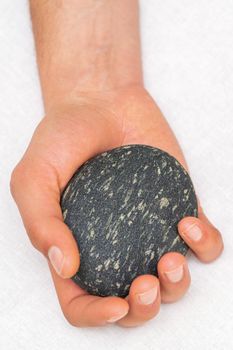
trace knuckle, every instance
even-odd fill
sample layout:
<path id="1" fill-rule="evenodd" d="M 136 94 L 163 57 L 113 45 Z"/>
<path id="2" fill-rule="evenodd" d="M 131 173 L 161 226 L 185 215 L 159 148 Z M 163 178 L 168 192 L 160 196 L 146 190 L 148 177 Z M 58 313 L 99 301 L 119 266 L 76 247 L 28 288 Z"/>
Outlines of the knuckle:
<path id="1" fill-rule="evenodd" d="M 170 291 L 165 293 L 163 293 L 162 298 L 162 302 L 165 303 L 175 303 L 184 297 L 187 292 L 189 288 L 189 286 L 187 286 L 187 288 L 174 291 Z"/>
<path id="2" fill-rule="evenodd" d="M 154 304 L 156 305 L 141 306 L 140 309 L 137 309 L 132 316 L 132 319 L 135 321 L 142 323 L 144 323 L 155 318 L 159 312 L 160 310 L 160 304 Z"/>
<path id="3" fill-rule="evenodd" d="M 224 249 L 224 245 L 222 241 L 220 243 L 218 242 L 215 246 L 215 244 L 210 247 L 206 250 L 202 249 L 204 250 L 202 252 L 198 252 L 198 257 L 201 262 L 206 264 L 211 263 L 217 259 L 222 253 Z"/>
<path id="4" fill-rule="evenodd" d="M 79 317 L 75 318 L 72 316 L 69 310 L 70 309 L 66 309 L 62 308 L 62 311 L 65 318 L 70 325 L 77 328 L 81 328 L 87 326 L 87 325 L 83 323 L 81 319 Z"/>
<path id="5" fill-rule="evenodd" d="M 80 314 L 76 314 L 74 311 L 75 307 L 74 303 L 75 303 L 76 298 L 74 298 L 67 302 L 63 303 L 61 303 L 61 308 L 63 315 L 69 324 L 73 326 L 73 327 L 80 328 L 82 327 L 81 321 Z"/>
<path id="6" fill-rule="evenodd" d="M 27 168 L 29 168 L 23 163 L 22 159 L 13 169 L 10 178 L 10 191 L 12 195 L 13 198 L 15 199 L 19 189 L 23 187 L 23 184 L 31 177 L 28 177 L 29 172 Z"/>
<path id="7" fill-rule="evenodd" d="M 20 164 L 16 165 L 11 174 L 10 181 L 10 191 L 13 197 L 14 199 L 15 197 L 18 185 L 20 181 L 21 175 L 21 170 L 19 166 L 19 165 Z"/>
<path id="8" fill-rule="evenodd" d="M 215 231 L 217 242 L 218 240 L 218 244 L 223 246 L 223 238 L 221 232 L 215 227 L 214 231 Z"/>
<path id="9" fill-rule="evenodd" d="M 214 250 L 213 257 L 214 255 L 213 260 L 217 259 L 222 253 L 224 249 L 224 244 L 221 233 L 218 230 L 218 233 L 215 246 L 213 249 Z"/>
<path id="10" fill-rule="evenodd" d="M 70 316 L 69 312 L 68 312 L 64 310 L 62 310 L 63 312 L 63 314 L 68 323 L 74 327 L 78 327 L 77 322 L 74 322 L 74 321 Z"/>
<path id="11" fill-rule="evenodd" d="M 223 246 L 223 241 L 222 236 L 220 232 L 220 231 L 215 228 L 214 231 L 213 239 L 214 247 L 218 247 Z"/>
<path id="12" fill-rule="evenodd" d="M 152 306 L 147 309 L 149 310 L 144 311 L 144 321 L 145 321 L 149 320 L 148 321 L 155 318 L 159 312 L 160 310 L 160 305 L 154 305 L 156 306 Z"/>
<path id="13" fill-rule="evenodd" d="M 38 250 L 46 256 L 47 256 L 47 252 L 45 252 L 44 246 L 44 242 L 42 232 L 42 228 L 41 223 L 34 220 L 28 222 L 26 228 L 28 235 L 30 241 L 33 247 Z"/>

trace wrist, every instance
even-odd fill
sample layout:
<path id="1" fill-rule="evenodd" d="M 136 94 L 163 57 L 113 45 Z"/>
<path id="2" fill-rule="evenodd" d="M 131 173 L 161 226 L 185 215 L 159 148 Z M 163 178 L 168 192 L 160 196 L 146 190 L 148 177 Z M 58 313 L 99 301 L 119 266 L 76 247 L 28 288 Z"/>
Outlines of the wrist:
<path id="1" fill-rule="evenodd" d="M 139 91 L 145 91 L 144 85 L 140 82 L 133 84 L 127 84 L 123 86 L 109 90 L 103 90 L 98 91 L 93 89 L 93 91 L 80 91 L 76 86 L 72 89 L 68 90 L 64 94 L 60 95 L 56 95 L 52 92 L 49 98 L 47 99 L 46 110 L 45 109 L 46 114 L 54 114 L 55 110 L 57 115 L 59 111 L 65 111 L 80 108 L 84 109 L 88 108 L 101 108 L 106 110 L 110 110 L 112 109 L 116 110 L 120 109 L 120 105 L 122 106 L 127 103 L 128 97 L 138 94 Z M 57 91 L 57 87 L 55 86 L 53 91 Z"/>
<path id="2" fill-rule="evenodd" d="M 49 117 L 54 117 L 58 118 L 63 116 L 67 117 L 76 118 L 81 114 L 92 115 L 94 111 L 105 114 L 112 115 L 113 119 L 118 119 L 124 112 L 130 108 L 131 104 L 129 101 L 131 101 L 133 107 L 133 100 L 140 100 L 142 96 L 147 96 L 147 92 L 142 84 L 134 84 L 109 91 L 94 92 L 88 92 L 82 93 L 73 91 L 67 94 L 60 99 L 54 99 L 49 100 L 49 104 L 47 105 L 46 114 Z"/>
<path id="3" fill-rule="evenodd" d="M 89 0 L 85 3 L 80 0 L 70 0 L 68 4 L 60 0 L 52 0 L 43 4 L 34 0 L 31 0 L 32 17 L 36 41 L 37 55 L 42 88 L 46 111 L 61 101 L 78 97 L 97 95 L 134 85 L 142 84 L 142 74 L 139 32 L 138 5 L 136 0 L 110 0 L 98 2 Z"/>

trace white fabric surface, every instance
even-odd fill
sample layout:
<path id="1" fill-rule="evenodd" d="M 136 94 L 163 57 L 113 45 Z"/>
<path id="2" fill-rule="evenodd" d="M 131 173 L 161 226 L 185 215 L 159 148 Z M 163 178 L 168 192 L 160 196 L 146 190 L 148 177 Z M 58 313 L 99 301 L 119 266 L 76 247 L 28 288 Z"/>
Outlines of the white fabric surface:
<path id="1" fill-rule="evenodd" d="M 158 103 L 176 134 L 186 156 L 194 184 L 208 217 L 222 232 L 225 244 L 225 250 L 221 258 L 210 264 L 202 264 L 193 256 L 188 257 L 192 279 L 192 284 L 186 296 L 176 304 L 162 305 L 159 316 L 141 327 L 129 329 L 112 326 L 104 328 L 80 329 L 70 326 L 62 315 L 46 262 L 40 253 L 32 248 L 24 230 L 19 213 L 9 193 L 9 178 L 12 169 L 22 155 L 38 122 L 43 114 L 43 109 L 35 59 L 27 0 L 0 0 L 0 167 L 1 171 L 0 202 L 0 286 L 0 349 L 49 350 L 130 349 L 177 349 L 181 350 L 208 349 L 228 350 L 233 349 L 233 281 L 232 273 L 233 263 L 233 214 L 233 183 L 233 97 L 233 0 L 141 0 L 141 25 L 144 69 L 146 85 Z"/>

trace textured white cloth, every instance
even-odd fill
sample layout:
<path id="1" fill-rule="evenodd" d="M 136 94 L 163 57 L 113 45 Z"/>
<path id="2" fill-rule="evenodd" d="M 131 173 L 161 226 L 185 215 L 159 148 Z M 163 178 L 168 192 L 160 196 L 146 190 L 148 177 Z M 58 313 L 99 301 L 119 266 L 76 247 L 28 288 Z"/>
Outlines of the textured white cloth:
<path id="1" fill-rule="evenodd" d="M 209 349 L 228 350 L 233 349 L 233 251 L 233 214 L 233 97 L 233 0 L 141 0 L 141 25 L 144 69 L 146 85 L 166 116 L 184 150 L 194 184 L 208 217 L 223 233 L 226 248 L 221 258 L 210 264 L 202 264 L 193 256 L 188 257 L 192 280 L 191 287 L 183 299 L 172 305 L 162 305 L 160 315 L 141 327 L 126 329 L 115 326 L 100 328 L 78 329 L 69 325 L 61 312 L 45 259 L 31 246 L 24 229 L 17 209 L 9 193 L 9 178 L 12 169 L 22 155 L 38 122 L 43 114 L 43 109 L 34 53 L 33 40 L 26 0 L 0 0 L 0 174 L 0 259 L 0 349 L 47 350 L 131 349 L 138 350 L 151 349 L 204 350 Z"/>

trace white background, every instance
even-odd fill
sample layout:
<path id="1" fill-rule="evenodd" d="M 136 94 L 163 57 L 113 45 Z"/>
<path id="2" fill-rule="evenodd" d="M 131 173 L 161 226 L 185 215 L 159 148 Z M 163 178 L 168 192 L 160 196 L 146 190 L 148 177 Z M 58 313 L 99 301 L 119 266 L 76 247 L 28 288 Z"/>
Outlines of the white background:
<path id="1" fill-rule="evenodd" d="M 159 316 L 141 327 L 126 329 L 112 325 L 105 328 L 74 328 L 67 323 L 61 312 L 45 259 L 30 244 L 25 232 L 18 212 L 9 192 L 9 177 L 12 169 L 22 155 L 31 137 L 33 131 L 43 114 L 43 109 L 34 53 L 33 40 L 26 0 L 0 0 L 0 213 L 0 348 L 5 350 L 16 349 L 51 350 L 128 349 L 153 350 L 168 349 L 202 350 L 211 349 L 228 350 L 233 349 L 233 231 L 233 199 L 233 6 L 233 0 L 141 0 L 141 25 L 144 69 L 146 85 L 164 113 L 177 136 L 186 156 L 194 185 L 209 218 L 222 232 L 225 244 L 225 252 L 216 262 L 206 265 L 202 264 L 194 256 L 188 257 L 193 283 L 183 300 L 171 305 L 162 305 Z"/>

